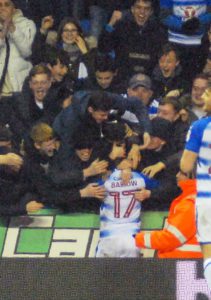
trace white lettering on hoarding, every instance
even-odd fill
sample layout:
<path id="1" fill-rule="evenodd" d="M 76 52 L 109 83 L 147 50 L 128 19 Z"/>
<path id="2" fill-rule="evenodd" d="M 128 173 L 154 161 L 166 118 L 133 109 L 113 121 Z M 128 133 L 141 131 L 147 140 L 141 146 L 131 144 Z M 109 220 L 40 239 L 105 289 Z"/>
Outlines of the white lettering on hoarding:
<path id="1" fill-rule="evenodd" d="M 197 294 L 202 294 L 208 297 L 207 299 L 211 299 L 211 292 L 210 292 L 205 279 L 203 278 L 197 278 L 197 262 L 195 261 L 177 261 L 176 266 L 176 299 L 179 300 L 196 300 L 197 298 Z"/>

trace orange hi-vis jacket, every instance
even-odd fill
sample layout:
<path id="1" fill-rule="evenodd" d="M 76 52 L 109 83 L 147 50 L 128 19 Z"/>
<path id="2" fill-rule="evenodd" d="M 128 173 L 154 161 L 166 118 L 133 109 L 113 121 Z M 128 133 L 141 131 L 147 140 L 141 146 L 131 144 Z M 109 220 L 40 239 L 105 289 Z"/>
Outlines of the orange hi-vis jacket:
<path id="1" fill-rule="evenodd" d="M 196 180 L 188 179 L 189 180 L 180 181 L 179 185 L 182 190 L 182 194 L 178 197 L 174 199 L 171 205 L 168 217 L 165 225 L 163 230 L 152 231 L 147 233 L 141 232 L 136 235 L 135 239 L 137 247 L 144 248 L 149 248 L 153 249 L 158 250 L 157 254 L 159 258 L 202 258 L 201 249 L 196 237 L 195 209 L 196 187 Z"/>

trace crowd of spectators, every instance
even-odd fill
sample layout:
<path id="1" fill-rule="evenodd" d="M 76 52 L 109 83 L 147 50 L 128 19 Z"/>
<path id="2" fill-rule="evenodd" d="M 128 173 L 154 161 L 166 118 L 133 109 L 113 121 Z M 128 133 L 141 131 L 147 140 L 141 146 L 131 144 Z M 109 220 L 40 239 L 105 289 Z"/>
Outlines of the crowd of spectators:
<path id="1" fill-rule="evenodd" d="M 58 1 L 46 0 L 42 1 L 0 0 L 0 199 L 0 214 L 16 215 L 39 210 L 44 206 L 51 207 L 58 207 L 67 212 L 90 211 L 98 213 L 100 204 L 105 195 L 105 189 L 100 183 L 118 166 L 121 160 L 130 159 L 134 171 L 141 172 L 151 178 L 155 178 L 159 185 L 149 190 L 143 189 L 139 195 L 139 201 L 143 201 L 143 210 L 167 210 L 173 199 L 181 193 L 176 183 L 176 177 L 188 130 L 193 121 L 204 117 L 202 94 L 211 85 L 211 3 L 207 1 L 192 1 L 189 5 L 182 1 L 127 0 L 123 1 L 100 0 Z M 124 139 L 120 138 L 118 124 L 124 124 Z"/>

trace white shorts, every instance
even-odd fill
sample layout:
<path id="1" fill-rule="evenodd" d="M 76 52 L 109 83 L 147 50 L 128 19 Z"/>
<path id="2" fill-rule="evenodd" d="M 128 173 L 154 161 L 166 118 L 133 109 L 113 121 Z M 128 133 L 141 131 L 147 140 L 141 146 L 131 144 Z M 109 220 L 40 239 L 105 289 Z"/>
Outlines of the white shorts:
<path id="1" fill-rule="evenodd" d="M 135 242 L 135 240 L 132 235 L 116 235 L 111 237 L 101 238 L 99 241 L 96 251 L 96 257 L 140 257 L 140 249 L 136 247 Z"/>
<path id="2" fill-rule="evenodd" d="M 211 243 L 211 199 L 197 199 L 196 202 L 196 217 L 197 233 L 197 237 L 199 242 L 203 244 L 204 243 Z"/>

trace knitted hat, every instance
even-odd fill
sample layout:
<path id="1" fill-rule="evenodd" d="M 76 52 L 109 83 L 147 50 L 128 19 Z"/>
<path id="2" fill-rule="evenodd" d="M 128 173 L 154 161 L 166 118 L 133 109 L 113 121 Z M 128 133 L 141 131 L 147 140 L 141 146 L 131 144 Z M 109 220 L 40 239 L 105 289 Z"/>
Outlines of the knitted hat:
<path id="1" fill-rule="evenodd" d="M 74 149 L 78 150 L 85 149 L 92 149 L 94 146 L 96 142 L 95 136 L 93 132 L 89 129 L 88 129 L 83 125 L 81 126 L 79 126 L 72 136 L 73 140 L 73 145 Z"/>
<path id="2" fill-rule="evenodd" d="M 159 117 L 156 117 L 152 119 L 151 122 L 152 131 L 151 136 L 158 137 L 163 140 L 167 142 L 169 142 L 171 138 L 171 130 L 172 126 L 170 121 L 164 119 Z"/>

